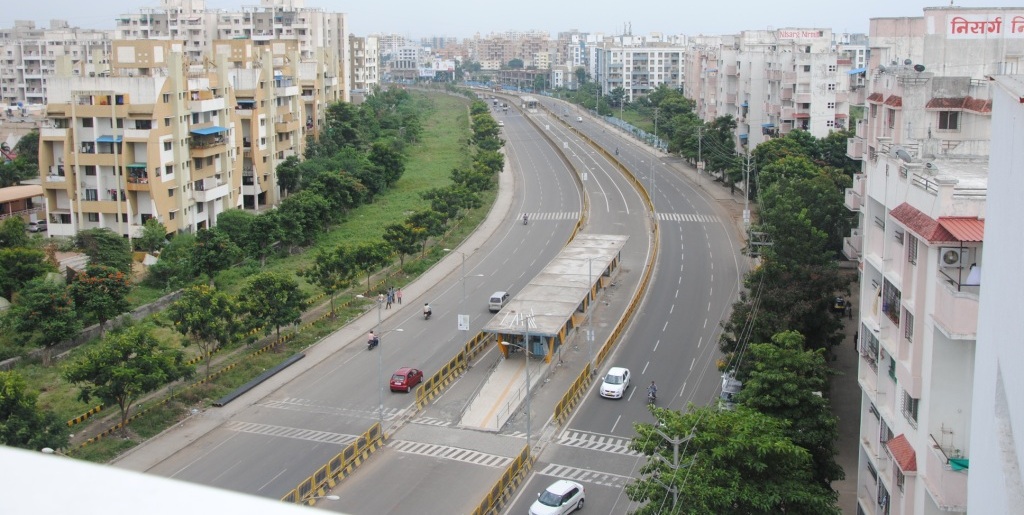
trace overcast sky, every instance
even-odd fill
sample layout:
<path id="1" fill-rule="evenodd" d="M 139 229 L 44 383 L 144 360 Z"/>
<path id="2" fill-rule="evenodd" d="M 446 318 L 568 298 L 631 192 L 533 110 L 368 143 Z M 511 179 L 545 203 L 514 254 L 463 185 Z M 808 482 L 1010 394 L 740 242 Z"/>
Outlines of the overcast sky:
<path id="1" fill-rule="evenodd" d="M 623 1 L 593 0 L 588 1 L 542 0 L 492 1 L 422 0 L 362 0 L 349 2 L 334 0 L 305 0 L 305 6 L 347 13 L 351 32 L 360 36 L 375 33 L 398 33 L 408 37 L 439 36 L 468 37 L 478 32 L 484 34 L 509 30 L 543 30 L 554 36 L 557 32 L 571 29 L 620 35 L 628 22 L 636 36 L 656 32 L 668 34 L 732 34 L 742 30 L 787 27 L 810 28 L 831 28 L 835 32 L 867 32 L 869 19 L 873 17 L 921 16 L 924 7 L 950 5 L 942 0 L 654 0 Z M 14 20 L 34 20 L 38 26 L 47 26 L 50 19 L 66 19 L 74 26 L 113 30 L 115 16 L 159 5 L 159 0 L 4 0 L 2 27 L 10 27 Z M 965 7 L 1024 7 L 1024 0 L 958 0 L 957 5 Z M 244 4 L 259 4 L 258 0 L 206 0 L 207 7 L 233 10 Z"/>

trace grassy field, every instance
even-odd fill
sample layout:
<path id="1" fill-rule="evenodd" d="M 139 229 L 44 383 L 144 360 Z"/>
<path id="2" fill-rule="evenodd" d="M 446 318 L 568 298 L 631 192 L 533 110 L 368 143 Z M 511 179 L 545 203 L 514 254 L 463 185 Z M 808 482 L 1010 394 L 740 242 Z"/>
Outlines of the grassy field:
<path id="1" fill-rule="evenodd" d="M 468 99 L 442 94 L 425 95 L 415 92 L 424 108 L 423 131 L 419 141 L 411 145 L 405 173 L 391 190 L 379 196 L 374 203 L 354 209 L 345 221 L 320 238 L 317 244 L 303 253 L 269 260 L 266 269 L 294 273 L 309 265 L 317 249 L 380 240 L 384 226 L 403 220 L 410 212 L 430 206 L 419 197 L 421 192 L 449 183 L 451 169 L 469 165 L 470 155 L 467 140 L 470 133 L 468 118 Z M 250 357 L 251 351 L 241 346 L 218 353 L 213 372 L 235 361 L 238 365 L 209 384 L 186 389 L 182 386 L 165 388 L 159 397 L 145 401 L 137 410 L 146 412 L 131 423 L 125 437 L 105 438 L 80 450 L 72 448 L 74 456 L 93 461 L 106 461 L 187 415 L 189 409 L 209 406 L 211 402 L 299 350 L 307 347 L 359 315 L 368 308 L 369 302 L 356 302 L 338 311 L 338 315 L 307 326 L 278 351 Z M 40 392 L 39 405 L 55 412 L 63 419 L 71 419 L 89 410 L 96 402 L 84 403 L 77 399 L 78 390 L 59 379 L 59 366 L 43 367 L 36 362 L 18 368 L 34 390 Z M 422 259 L 406 259 L 404 269 L 398 270 L 397 263 L 387 272 L 389 284 L 403 284 L 445 256 L 441 248 L 455 246 L 482 221 L 494 200 L 495 192 L 484 194 L 482 207 L 467 214 L 442 240 L 432 245 Z M 216 285 L 227 291 L 237 291 L 249 276 L 259 271 L 258 263 L 233 268 L 218 275 Z M 117 406 L 106 409 L 95 419 L 71 430 L 95 433 L 99 426 L 106 427 L 117 422 Z M 181 346 L 180 337 L 168 328 L 159 327 L 156 332 L 163 340 Z M 365 288 L 365 275 L 362 283 L 339 295 L 339 299 L 350 299 Z M 136 293 L 138 299 L 156 298 L 163 292 L 144 290 Z M 303 287 L 311 294 L 320 294 L 313 286 L 302 281 Z M 162 402 L 174 389 L 177 394 L 171 402 Z M 191 356 L 199 354 L 196 347 L 184 347 Z M 205 369 L 201 362 L 197 367 L 197 377 L 201 377 Z M 71 359 L 81 352 L 80 348 L 72 352 Z"/>

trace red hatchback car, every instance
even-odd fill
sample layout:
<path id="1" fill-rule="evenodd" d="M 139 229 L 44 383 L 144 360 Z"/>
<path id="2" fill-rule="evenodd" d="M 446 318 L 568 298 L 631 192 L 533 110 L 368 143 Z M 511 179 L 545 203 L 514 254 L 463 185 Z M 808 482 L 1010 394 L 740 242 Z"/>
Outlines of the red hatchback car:
<path id="1" fill-rule="evenodd" d="M 397 370 L 392 376 L 390 382 L 390 387 L 391 391 L 403 391 L 408 392 L 423 380 L 423 371 L 408 367 L 404 367 Z"/>

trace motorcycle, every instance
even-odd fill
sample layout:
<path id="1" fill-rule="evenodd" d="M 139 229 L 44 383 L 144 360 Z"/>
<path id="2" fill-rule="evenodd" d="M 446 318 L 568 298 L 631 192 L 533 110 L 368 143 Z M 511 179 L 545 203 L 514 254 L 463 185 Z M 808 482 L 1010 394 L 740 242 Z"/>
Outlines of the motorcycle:
<path id="1" fill-rule="evenodd" d="M 655 404 L 656 398 L 656 393 L 652 391 L 648 391 L 647 397 L 648 403 L 649 404 L 651 405 Z"/>
<path id="2" fill-rule="evenodd" d="M 369 339 L 368 342 L 367 346 L 367 350 L 372 350 L 379 345 L 380 341 L 380 337 L 374 337 L 373 339 Z"/>
<path id="3" fill-rule="evenodd" d="M 428 309 L 426 310 L 424 310 L 423 314 L 424 320 L 429 320 L 432 314 L 432 311 Z"/>
<path id="4" fill-rule="evenodd" d="M 526 214 L 524 214 L 523 219 L 523 225 L 527 225 L 528 221 L 528 218 Z"/>

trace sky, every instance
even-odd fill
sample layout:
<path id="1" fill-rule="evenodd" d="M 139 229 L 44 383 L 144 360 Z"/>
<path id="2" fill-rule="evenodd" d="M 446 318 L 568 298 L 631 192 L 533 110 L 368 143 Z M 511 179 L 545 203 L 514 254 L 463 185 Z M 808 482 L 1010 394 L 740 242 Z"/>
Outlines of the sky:
<path id="1" fill-rule="evenodd" d="M 698 35 L 733 34 L 743 30 L 779 28 L 830 28 L 835 32 L 867 32 L 870 17 L 922 16 L 924 7 L 948 6 L 950 2 L 941 0 L 684 0 L 587 1 L 531 0 L 470 2 L 451 0 L 377 0 L 348 2 L 335 0 L 305 0 L 304 6 L 348 14 L 350 32 L 359 36 L 377 33 L 396 33 L 412 38 L 431 36 L 467 37 L 511 30 L 542 30 L 554 36 L 560 31 L 575 29 L 612 35 L 623 34 L 629 24 L 633 35 L 644 35 L 652 33 Z M 115 16 L 161 5 L 159 0 L 6 0 L 0 27 L 9 28 L 15 20 L 34 20 L 37 26 L 48 26 L 50 19 L 65 19 L 73 26 L 113 30 Z M 1024 7 L 1024 0 L 959 0 L 955 5 L 967 7 Z M 258 4 L 258 0 L 206 0 L 207 8 L 236 10 L 242 5 Z"/>

